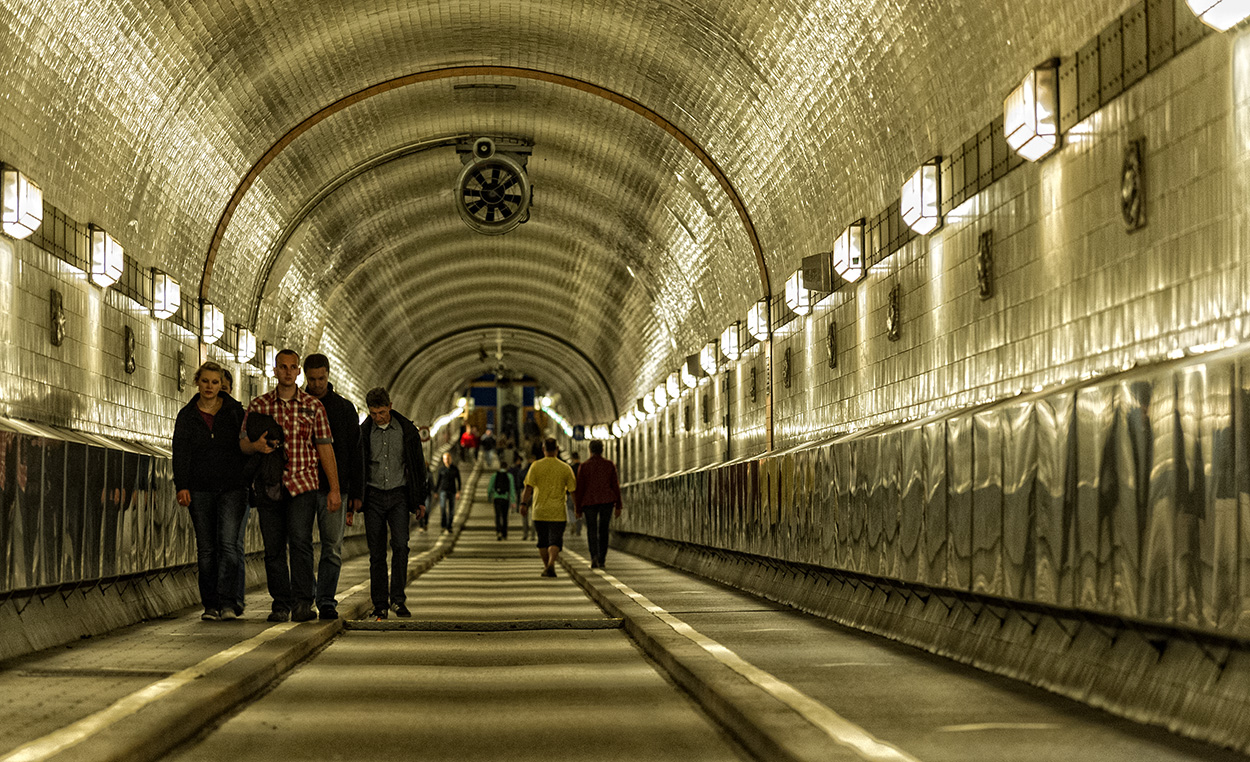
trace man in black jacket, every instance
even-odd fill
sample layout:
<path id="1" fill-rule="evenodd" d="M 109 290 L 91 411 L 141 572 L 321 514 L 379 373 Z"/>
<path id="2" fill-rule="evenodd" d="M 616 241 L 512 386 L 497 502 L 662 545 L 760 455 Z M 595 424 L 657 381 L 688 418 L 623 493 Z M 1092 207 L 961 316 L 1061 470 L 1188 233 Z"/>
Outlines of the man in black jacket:
<path id="1" fill-rule="evenodd" d="M 419 519 L 424 515 L 427 492 L 426 468 L 420 435 L 414 424 L 392 409 L 389 394 L 385 388 L 377 387 L 365 394 L 370 417 L 360 425 L 363 501 L 357 500 L 350 504 L 353 509 L 363 507 L 370 558 L 371 598 L 374 610 L 371 617 L 378 620 L 386 619 L 391 608 L 401 617 L 410 617 L 411 613 L 405 604 L 409 547 L 409 512 Z M 392 559 L 388 586 L 386 556 L 388 529 Z"/>
<path id="2" fill-rule="evenodd" d="M 329 380 L 330 361 L 323 353 L 308 355 L 303 364 L 307 393 L 318 399 L 326 410 L 334 440 L 333 444 L 343 505 L 348 507 L 348 511 L 329 512 L 327 502 L 328 480 L 324 470 L 320 470 L 317 509 L 317 518 L 321 542 L 317 579 L 316 605 L 322 620 L 338 619 L 336 594 L 342 563 L 341 548 L 352 500 L 359 500 L 362 496 L 358 476 L 360 468 L 359 426 L 360 420 L 355 406 L 348 400 L 335 392 Z"/>

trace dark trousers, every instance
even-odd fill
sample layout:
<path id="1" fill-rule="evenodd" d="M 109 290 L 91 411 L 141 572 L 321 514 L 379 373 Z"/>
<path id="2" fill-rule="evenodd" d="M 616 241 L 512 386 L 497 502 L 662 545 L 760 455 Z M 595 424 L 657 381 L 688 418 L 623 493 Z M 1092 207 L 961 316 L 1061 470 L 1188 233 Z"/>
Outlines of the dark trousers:
<path id="1" fill-rule="evenodd" d="M 259 515 L 265 555 L 265 566 L 268 590 L 273 600 L 272 611 L 292 611 L 297 604 L 311 608 L 316 594 L 316 584 L 312 543 L 313 527 L 317 514 L 317 494 L 315 490 L 292 496 L 283 491 L 284 498 L 277 506 L 260 506 Z"/>
<path id="2" fill-rule="evenodd" d="M 585 518 L 587 533 L 587 541 L 592 563 L 603 566 L 608 548 L 609 532 L 609 524 L 612 516 L 614 505 L 609 503 L 607 504 L 589 505 L 583 506 L 583 513 Z"/>
<path id="3" fill-rule="evenodd" d="M 372 606 L 376 609 L 387 610 L 391 604 L 405 603 L 406 599 L 407 570 L 409 554 L 409 513 L 404 488 L 381 490 L 369 486 L 366 493 L 363 510 L 365 519 L 366 538 L 370 556 L 370 578 Z M 389 548 L 392 553 L 389 586 L 386 556 L 389 531 Z"/>
<path id="4" fill-rule="evenodd" d="M 510 501 L 506 498 L 494 498 L 495 526 L 497 534 L 506 539 L 508 531 L 508 513 L 510 506 Z"/>
<path id="5" fill-rule="evenodd" d="M 197 556 L 198 582 L 202 605 L 207 610 L 219 610 L 227 608 L 243 610 L 243 599 L 238 580 L 243 561 L 243 548 L 240 525 L 245 526 L 247 512 L 246 491 L 239 489 L 217 492 L 195 491 L 191 493 L 191 504 L 189 508 L 195 534 Z"/>

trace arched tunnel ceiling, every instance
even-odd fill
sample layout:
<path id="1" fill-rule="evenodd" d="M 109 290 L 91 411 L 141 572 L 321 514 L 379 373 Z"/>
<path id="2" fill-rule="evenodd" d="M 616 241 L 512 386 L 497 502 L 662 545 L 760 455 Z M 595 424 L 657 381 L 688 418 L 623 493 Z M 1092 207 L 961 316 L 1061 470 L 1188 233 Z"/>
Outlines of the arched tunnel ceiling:
<path id="1" fill-rule="evenodd" d="M 1127 0 L 1056 0 L 1049 2 L 849 0 L 759 2 L 747 0 L 492 3 L 281 0 L 0 0 L 0 27 L 15 62 L 4 80 L 0 154 L 42 182 L 46 198 L 76 219 L 118 231 L 131 255 L 176 274 L 192 293 L 205 268 L 214 228 L 248 170 L 300 123 L 341 98 L 398 77 L 449 66 L 512 66 L 576 78 L 619 93 L 670 121 L 708 153 L 740 196 L 758 233 L 774 293 L 803 256 L 825 249 L 846 221 L 883 207 L 916 161 L 957 144 L 989 120 L 1024 69 L 1073 48 L 1127 5 Z M 392 377 L 416 340 L 485 321 L 560 332 L 601 370 L 619 399 L 631 400 L 760 297 L 760 280 L 746 234 L 722 188 L 678 140 L 617 104 L 547 82 L 467 78 L 412 85 L 354 103 L 290 142 L 249 188 L 225 233 L 208 292 L 233 322 L 250 319 L 265 266 L 277 257 L 282 275 L 259 307 L 258 332 L 306 346 L 324 343 L 362 379 Z M 459 222 L 449 199 L 458 163 L 449 148 L 433 149 L 377 166 L 334 188 L 333 179 L 399 147 L 458 134 L 496 134 L 533 140 L 534 218 L 519 230 L 494 239 L 472 233 Z M 454 89 L 455 84 L 515 85 L 511 88 Z M 282 252 L 273 249 L 284 230 L 292 233 Z"/>

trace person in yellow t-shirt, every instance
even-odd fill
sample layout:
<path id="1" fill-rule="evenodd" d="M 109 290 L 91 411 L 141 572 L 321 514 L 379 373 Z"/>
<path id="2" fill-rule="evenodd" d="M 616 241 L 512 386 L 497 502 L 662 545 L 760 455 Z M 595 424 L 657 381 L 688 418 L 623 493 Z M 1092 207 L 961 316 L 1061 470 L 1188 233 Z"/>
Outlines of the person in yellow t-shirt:
<path id="1" fill-rule="evenodd" d="M 525 478 L 520 511 L 525 516 L 533 506 L 533 521 L 537 537 L 537 544 L 544 567 L 541 577 L 556 577 L 554 569 L 561 549 L 566 522 L 566 495 L 576 489 L 576 480 L 572 468 L 557 457 L 559 449 L 555 438 L 547 438 L 544 442 L 545 457 L 531 465 Z"/>

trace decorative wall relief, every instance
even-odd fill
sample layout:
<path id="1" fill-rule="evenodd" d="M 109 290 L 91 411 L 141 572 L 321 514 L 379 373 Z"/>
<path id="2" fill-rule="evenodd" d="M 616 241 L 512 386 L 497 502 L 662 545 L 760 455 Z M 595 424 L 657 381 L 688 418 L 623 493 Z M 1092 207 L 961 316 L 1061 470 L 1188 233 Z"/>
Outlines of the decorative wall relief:
<path id="1" fill-rule="evenodd" d="M 690 431 L 692 423 L 692 413 L 690 404 L 686 404 L 683 409 L 683 422 L 685 431 Z"/>
<path id="2" fill-rule="evenodd" d="M 788 389 L 791 387 L 791 371 L 792 367 L 791 356 L 791 348 L 787 346 L 783 353 L 782 364 L 782 378 L 784 387 Z"/>
<path id="3" fill-rule="evenodd" d="M 133 329 L 129 326 L 124 327 L 124 350 L 125 370 L 127 374 L 132 374 L 136 371 L 137 365 L 135 354 L 135 335 Z"/>
<path id="4" fill-rule="evenodd" d="M 993 296 L 993 230 L 988 230 L 980 233 L 977 252 L 977 276 L 980 298 L 985 301 Z"/>
<path id="5" fill-rule="evenodd" d="M 1145 226 L 1144 150 L 1145 138 L 1140 138 L 1130 142 L 1126 148 L 1122 167 L 1120 197 L 1122 215 L 1128 232 L 1132 232 Z"/>
<path id="6" fill-rule="evenodd" d="M 705 425 L 709 424 L 710 420 L 710 398 L 708 393 L 704 392 L 701 401 L 701 413 L 702 423 Z"/>
<path id="7" fill-rule="evenodd" d="M 828 367 L 832 369 L 836 368 L 838 361 L 837 357 L 838 353 L 837 326 L 836 321 L 830 321 L 827 328 L 827 334 L 826 341 L 828 356 Z"/>
<path id="8" fill-rule="evenodd" d="M 53 288 L 50 292 L 50 340 L 52 345 L 58 347 L 62 345 L 65 335 L 66 320 L 62 294 Z"/>
<path id="9" fill-rule="evenodd" d="M 896 284 L 890 289 L 886 319 L 887 325 L 887 336 L 890 341 L 898 341 L 901 337 L 901 309 L 900 305 L 901 291 L 900 286 Z"/>
<path id="10" fill-rule="evenodd" d="M 177 353 L 176 360 L 177 367 L 176 373 L 177 391 L 182 392 L 185 390 L 187 382 L 187 374 L 184 351 L 180 349 Z"/>
<path id="11" fill-rule="evenodd" d="M 749 380 L 749 394 L 750 398 L 753 403 L 758 401 L 758 392 L 757 373 L 756 369 L 753 365 L 750 369 Z"/>

